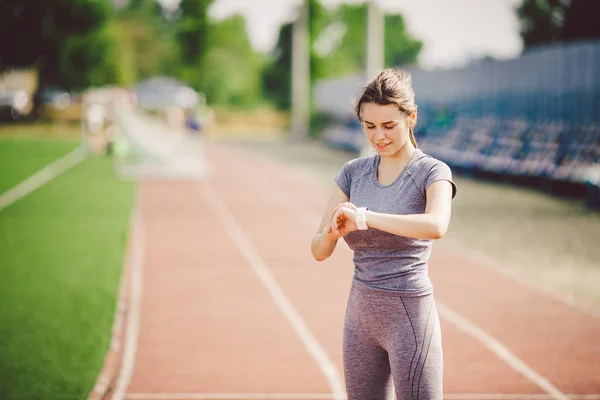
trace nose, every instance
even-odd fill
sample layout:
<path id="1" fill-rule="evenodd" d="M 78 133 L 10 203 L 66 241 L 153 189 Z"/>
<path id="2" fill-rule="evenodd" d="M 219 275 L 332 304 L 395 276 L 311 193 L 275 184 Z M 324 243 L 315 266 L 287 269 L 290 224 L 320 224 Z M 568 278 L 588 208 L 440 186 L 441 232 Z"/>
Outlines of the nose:
<path id="1" fill-rule="evenodd" d="M 385 133 L 382 128 L 377 128 L 375 131 L 374 139 L 377 141 L 384 139 L 385 139 Z"/>

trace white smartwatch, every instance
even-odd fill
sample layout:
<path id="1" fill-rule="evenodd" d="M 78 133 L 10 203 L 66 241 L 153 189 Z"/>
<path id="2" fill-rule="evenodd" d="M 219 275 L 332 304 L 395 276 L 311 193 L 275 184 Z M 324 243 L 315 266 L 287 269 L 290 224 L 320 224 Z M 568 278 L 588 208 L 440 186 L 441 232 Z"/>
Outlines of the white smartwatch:
<path id="1" fill-rule="evenodd" d="M 357 207 L 355 213 L 355 220 L 358 230 L 367 230 L 368 228 L 366 215 L 367 207 Z"/>

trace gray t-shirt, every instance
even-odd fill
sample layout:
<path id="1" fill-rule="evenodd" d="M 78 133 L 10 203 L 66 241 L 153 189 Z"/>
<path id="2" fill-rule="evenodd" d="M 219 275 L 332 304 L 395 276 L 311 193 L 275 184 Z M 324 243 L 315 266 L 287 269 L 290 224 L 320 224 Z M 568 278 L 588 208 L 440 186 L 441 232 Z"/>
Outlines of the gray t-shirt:
<path id="1" fill-rule="evenodd" d="M 379 155 L 357 158 L 346 163 L 335 179 L 341 190 L 349 197 L 349 201 L 359 207 L 366 207 L 375 212 L 394 214 L 421 214 L 425 212 L 426 202 L 426 189 L 435 181 L 446 180 L 452 183 L 454 199 L 456 190 L 451 171 L 447 164 L 416 149 L 409 162 L 394 182 L 389 185 L 382 185 L 377 178 L 377 171 L 380 159 Z M 354 251 L 355 279 L 373 287 L 419 294 L 429 293 L 432 286 L 428 274 L 427 263 L 431 252 L 432 240 L 413 239 L 388 233 L 370 227 L 368 230 L 352 232 L 343 237 L 347 244 Z"/>

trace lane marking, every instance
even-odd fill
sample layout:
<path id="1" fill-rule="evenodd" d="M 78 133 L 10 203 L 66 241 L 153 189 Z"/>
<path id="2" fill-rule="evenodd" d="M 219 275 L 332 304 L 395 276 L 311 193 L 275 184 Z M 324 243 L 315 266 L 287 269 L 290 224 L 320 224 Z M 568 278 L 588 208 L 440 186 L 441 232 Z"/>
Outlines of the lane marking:
<path id="1" fill-rule="evenodd" d="M 120 400 L 124 399 L 133 373 L 138 342 L 140 325 L 140 317 L 141 303 L 143 291 L 143 279 L 142 272 L 145 249 L 145 233 L 142 215 L 141 207 L 138 199 L 138 204 L 135 217 L 133 241 L 132 247 L 131 282 L 129 297 L 129 314 L 127 317 L 122 363 L 114 390 L 113 400 Z"/>
<path id="2" fill-rule="evenodd" d="M 130 393 L 124 398 L 127 400 L 221 400 L 225 399 L 238 400 L 331 400 L 335 398 L 332 394 L 322 393 Z M 466 393 L 449 393 L 444 395 L 444 400 L 551 400 L 554 398 L 546 394 L 522 394 Z M 600 400 L 600 394 L 566 394 L 568 400 Z"/>
<path id="3" fill-rule="evenodd" d="M 596 318 L 600 318 L 600 310 L 596 307 L 579 298 L 546 285 L 535 282 L 521 274 L 499 266 L 499 262 L 493 260 L 484 254 L 465 247 L 456 240 L 451 238 L 443 238 L 447 242 L 447 246 L 456 249 L 466 258 L 471 261 L 476 265 L 486 269 L 491 270 L 520 284 L 538 293 L 576 309 Z"/>
<path id="4" fill-rule="evenodd" d="M 335 400 L 342 400 L 346 397 L 344 387 L 337 368 L 310 330 L 307 325 L 279 285 L 253 245 L 224 203 L 210 183 L 207 182 L 200 187 L 200 194 L 218 218 L 254 271 L 285 317 L 296 332 L 309 353 L 315 360 L 326 378 Z"/>
<path id="5" fill-rule="evenodd" d="M 553 400 L 552 396 L 545 394 L 444 394 L 444 400 Z M 569 400 L 596 400 L 600 399 L 600 394 L 565 394 Z"/>
<path id="6" fill-rule="evenodd" d="M 510 271 L 505 268 L 499 266 L 499 263 L 483 253 L 473 250 L 459 243 L 456 239 L 446 236 L 443 240 L 448 247 L 458 249 L 462 255 L 474 262 L 475 265 L 492 271 L 508 278 L 536 292 L 552 299 L 563 303 L 575 309 L 600 319 L 600 309 L 596 306 L 574 295 L 559 290 L 547 285 L 534 281 L 515 271 Z M 296 174 L 296 170 L 294 167 L 292 175 L 301 180 L 315 182 L 314 178 L 312 179 L 306 174 Z M 321 218 L 319 217 L 314 217 L 318 222 L 314 225 L 315 233 Z M 256 157 L 246 150 L 243 150 L 252 157 Z M 323 185 L 323 190 L 328 190 L 327 186 Z M 289 168 L 293 168 L 288 165 L 282 164 Z M 444 243 L 440 243 L 440 247 L 444 246 Z M 291 196 L 284 196 L 290 198 L 294 198 Z M 273 188 L 272 184 L 269 188 Z M 281 165 L 277 164 L 278 168 Z"/>
<path id="7" fill-rule="evenodd" d="M 552 399 L 561 400 L 568 400 L 568 397 L 557 388 L 549 382 L 550 381 L 539 374 L 514 354 L 498 340 L 484 330 L 444 305 L 443 303 L 436 299 L 436 305 L 441 317 L 447 320 L 460 330 L 475 338 L 495 354 L 508 365 L 531 381 L 547 393 L 550 394 Z"/>
<path id="8" fill-rule="evenodd" d="M 29 194 L 54 178 L 83 161 L 86 157 L 86 153 L 81 148 L 77 148 L 61 158 L 49 164 L 20 183 L 0 195 L 0 210 Z"/>
<path id="9" fill-rule="evenodd" d="M 132 393 L 127 395 L 126 400 L 218 400 L 222 399 L 239 400 L 253 400 L 257 399 L 280 400 L 333 400 L 337 399 L 334 395 L 325 393 Z M 340 400 L 346 400 L 345 396 Z"/>
<path id="10" fill-rule="evenodd" d="M 136 192 L 133 208 L 129 220 L 129 231 L 123 269 L 119 283 L 118 295 L 111 333 L 111 338 L 108 351 L 102 368 L 92 391 L 88 397 L 88 400 L 100 400 L 105 396 L 115 378 L 119 372 L 119 365 L 122 358 L 124 345 L 123 341 L 126 333 L 125 327 L 129 304 L 128 299 L 131 286 L 131 271 L 132 265 L 140 256 L 135 254 L 139 250 L 140 244 L 136 242 L 139 235 L 136 224 L 139 218 L 138 203 L 138 195 Z"/>
<path id="11" fill-rule="evenodd" d="M 520 373 L 547 393 L 550 394 L 552 399 L 563 400 L 568 398 L 546 379 L 521 360 L 497 339 L 487 332 L 448 307 L 444 305 L 436 298 L 436 305 L 442 316 L 462 331 L 481 342 L 483 344 L 510 367 Z M 298 215 L 295 207 L 291 205 L 298 202 L 295 198 L 279 189 L 276 195 L 280 205 L 285 208 L 290 210 L 293 215 Z M 300 219 L 310 226 L 315 222 L 321 219 L 316 214 L 310 213 L 304 213 Z M 278 185 L 265 185 L 264 176 L 254 181 L 258 181 L 260 187 L 270 187 L 269 196 L 273 199 L 274 194 L 272 189 Z M 351 251 L 347 246 L 341 246 Z"/>

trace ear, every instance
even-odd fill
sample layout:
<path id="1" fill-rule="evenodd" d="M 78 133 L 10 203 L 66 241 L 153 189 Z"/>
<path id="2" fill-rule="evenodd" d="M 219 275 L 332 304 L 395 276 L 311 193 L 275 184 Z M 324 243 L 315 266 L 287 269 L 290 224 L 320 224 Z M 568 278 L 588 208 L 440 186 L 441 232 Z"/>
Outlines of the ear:
<path id="1" fill-rule="evenodd" d="M 409 116 L 409 120 L 410 126 L 415 126 L 417 121 L 417 111 L 415 110 L 411 112 Z"/>

